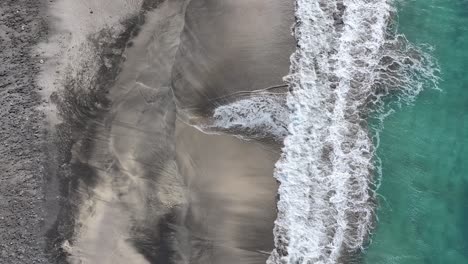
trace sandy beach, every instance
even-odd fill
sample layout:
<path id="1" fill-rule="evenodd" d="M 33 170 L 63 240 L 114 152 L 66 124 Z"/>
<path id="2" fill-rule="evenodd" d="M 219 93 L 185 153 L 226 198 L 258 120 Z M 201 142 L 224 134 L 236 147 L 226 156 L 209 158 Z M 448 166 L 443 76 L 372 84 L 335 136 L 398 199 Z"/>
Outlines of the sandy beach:
<path id="1" fill-rule="evenodd" d="M 465 263 L 466 203 L 468 181 L 465 176 L 463 111 L 466 101 L 463 82 L 466 17 L 463 1 L 436 1 L 429 6 L 425 1 L 343 0 L 5 0 L 0 2 L 0 264 L 287 264 L 394 263 Z"/>
<path id="2" fill-rule="evenodd" d="M 120 1 L 112 4 L 125 9 L 109 9 L 105 2 L 73 3 L 67 0 L 51 4 L 53 37 L 41 47 L 49 57 L 41 78 L 45 97 L 51 97 L 51 107 L 47 108 L 52 134 L 57 138 L 55 148 L 57 168 L 45 191 L 50 209 L 48 215 L 47 254 L 58 263 L 264 263 L 273 247 L 272 227 L 276 214 L 276 182 L 272 176 L 274 164 L 279 157 L 280 145 L 238 139 L 235 135 L 206 133 L 186 123 L 187 118 L 206 117 L 214 107 L 223 103 L 212 99 L 242 91 L 246 92 L 283 84 L 282 77 L 287 74 L 294 43 L 290 30 L 293 20 L 293 2 L 250 1 Z"/>

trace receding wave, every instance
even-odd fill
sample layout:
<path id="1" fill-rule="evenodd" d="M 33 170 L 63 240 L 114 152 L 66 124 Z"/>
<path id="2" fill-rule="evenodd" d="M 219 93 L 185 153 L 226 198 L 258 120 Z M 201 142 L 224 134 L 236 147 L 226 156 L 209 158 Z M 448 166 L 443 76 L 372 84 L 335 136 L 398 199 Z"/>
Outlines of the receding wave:
<path id="1" fill-rule="evenodd" d="M 393 103 L 410 102 L 424 87 L 437 84 L 437 66 L 428 54 L 420 48 L 409 43 L 405 37 L 396 33 L 393 24 L 395 12 L 391 0 L 297 0 L 294 33 L 297 43 L 297 50 L 291 57 L 290 73 L 285 79 L 290 89 L 285 99 L 279 95 L 254 95 L 214 109 L 210 128 L 228 129 L 233 133 L 240 133 L 254 138 L 268 133 L 284 141 L 281 159 L 276 164 L 275 178 L 280 182 L 277 219 L 274 228 L 275 248 L 268 260 L 269 264 L 289 263 L 293 264 L 312 263 L 316 264 L 349 263 L 361 253 L 375 224 L 376 190 L 376 171 L 373 139 L 367 120 L 371 114 L 384 117 Z"/>
<path id="2" fill-rule="evenodd" d="M 217 107 L 213 112 L 213 118 L 211 124 L 203 126 L 206 129 L 225 131 L 232 133 L 239 134 L 245 137 L 254 138 L 271 138 L 281 142 L 288 133 L 287 127 L 288 123 L 288 113 L 284 96 L 276 94 L 270 95 L 254 95 L 253 97 L 241 99 L 231 103 Z"/>

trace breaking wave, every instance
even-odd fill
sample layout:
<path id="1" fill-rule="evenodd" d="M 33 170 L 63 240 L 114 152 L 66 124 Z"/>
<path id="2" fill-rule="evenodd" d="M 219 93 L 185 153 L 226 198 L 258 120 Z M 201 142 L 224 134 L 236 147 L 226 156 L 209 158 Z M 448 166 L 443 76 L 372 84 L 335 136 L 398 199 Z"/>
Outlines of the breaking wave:
<path id="1" fill-rule="evenodd" d="M 290 89 L 286 96 L 266 94 L 253 95 L 216 108 L 213 113 L 211 124 L 204 128 L 224 130 L 252 138 L 268 136 L 284 141 L 281 159 L 276 163 L 275 178 L 280 182 L 277 219 L 274 228 L 275 248 L 266 263 L 317 264 L 349 263 L 361 253 L 375 224 L 376 191 L 377 185 L 373 138 L 367 121 L 370 115 L 385 116 L 395 104 L 408 103 L 425 87 L 437 85 L 438 66 L 423 49 L 409 43 L 404 36 L 397 34 L 393 23 L 395 12 L 391 0 L 296 0 L 296 23 L 293 29 L 297 44 L 297 50 L 291 57 L 290 73 L 285 79 Z"/>
<path id="2" fill-rule="evenodd" d="M 213 120 L 211 125 L 204 127 L 214 129 L 227 131 L 231 133 L 238 134 L 250 138 L 272 138 L 278 141 L 282 141 L 288 133 L 287 126 L 289 121 L 285 97 L 280 95 L 265 95 L 261 96 L 255 95 L 256 96 L 239 100 L 229 104 L 217 107 L 213 113 Z"/>

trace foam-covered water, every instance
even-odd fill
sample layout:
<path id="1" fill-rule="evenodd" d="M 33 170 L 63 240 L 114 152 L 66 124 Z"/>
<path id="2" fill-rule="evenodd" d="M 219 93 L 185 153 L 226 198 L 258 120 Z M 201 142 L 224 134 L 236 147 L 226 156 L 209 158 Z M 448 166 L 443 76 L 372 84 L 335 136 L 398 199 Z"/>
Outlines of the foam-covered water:
<path id="1" fill-rule="evenodd" d="M 384 43 L 387 24 L 391 9 L 385 1 L 345 1 L 341 3 L 326 1 L 312 3 L 304 0 L 298 0 L 297 5 L 297 24 L 295 32 L 299 47 L 292 59 L 292 70 L 288 80 L 294 91 L 288 95 L 288 105 L 291 110 L 289 129 L 290 135 L 286 138 L 282 158 L 277 164 L 275 176 L 281 183 L 279 188 L 278 215 L 274 231 L 276 248 L 269 259 L 269 263 L 338 263 L 343 255 L 357 250 L 363 245 L 373 222 L 373 198 L 370 189 L 373 169 L 372 156 L 373 147 L 366 128 L 361 119 L 360 111 L 371 89 L 374 77 L 373 70 L 379 63 L 379 51 Z"/>
<path id="2" fill-rule="evenodd" d="M 297 0 L 297 24 L 294 31 L 299 46 L 292 58 L 291 74 L 287 79 L 293 91 L 287 97 L 290 114 L 289 134 L 286 139 L 282 158 L 277 162 L 275 176 L 281 183 L 279 190 L 278 215 L 274 232 L 276 246 L 268 263 L 343 263 L 361 250 L 364 246 L 374 222 L 375 191 L 373 153 L 374 149 L 365 119 L 369 110 L 384 111 L 382 98 L 395 91 L 406 100 L 419 93 L 425 80 L 433 79 L 432 64 L 428 56 L 409 44 L 404 37 L 393 34 L 389 31 L 393 10 L 390 2 L 385 0 L 370 1 L 365 0 L 321 1 Z"/>
<path id="3" fill-rule="evenodd" d="M 276 164 L 275 178 L 280 182 L 277 220 L 275 222 L 275 247 L 267 263 L 312 263 L 317 264 L 340 263 L 350 263 L 365 245 L 374 224 L 375 194 L 376 184 L 374 178 L 375 167 L 373 139 L 366 120 L 372 110 L 383 117 L 389 109 L 382 99 L 390 95 L 395 98 L 394 102 L 409 101 L 422 90 L 426 81 L 436 80 L 434 64 L 426 53 L 407 42 L 405 38 L 392 30 L 392 18 L 394 11 L 389 0 L 297 0 L 294 32 L 297 42 L 297 51 L 292 55 L 290 75 L 285 78 L 290 87 L 285 108 L 278 98 L 260 94 L 214 109 L 213 126 L 236 133 L 264 135 L 268 131 L 279 139 L 285 137 L 282 157 Z"/>
<path id="4" fill-rule="evenodd" d="M 284 96 L 271 94 L 271 95 L 255 96 L 251 98 L 242 99 L 229 104 L 220 106 L 214 110 L 213 117 L 213 122 L 210 127 L 229 131 L 256 138 L 271 137 L 281 142 L 288 133 L 287 129 L 288 121 L 288 113 L 285 102 Z"/>

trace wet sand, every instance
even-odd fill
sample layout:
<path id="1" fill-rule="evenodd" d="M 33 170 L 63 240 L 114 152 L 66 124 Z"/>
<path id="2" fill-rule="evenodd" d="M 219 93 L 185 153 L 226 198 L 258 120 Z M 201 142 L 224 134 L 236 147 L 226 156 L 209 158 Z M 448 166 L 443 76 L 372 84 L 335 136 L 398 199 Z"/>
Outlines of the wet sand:
<path id="1" fill-rule="evenodd" d="M 106 79 L 88 78 L 87 72 L 78 74 L 81 85 L 78 90 L 72 85 L 65 86 L 65 93 L 57 95 L 59 116 L 68 124 L 58 130 L 62 138 L 72 137 L 62 148 L 70 147 L 67 159 L 63 159 L 58 175 L 63 203 L 56 223 L 49 234 L 50 247 L 55 248 L 60 260 L 72 263 L 224 263 L 264 263 L 273 247 L 273 222 L 276 216 L 276 182 L 272 176 L 274 164 L 279 157 L 280 146 L 257 142 L 240 140 L 232 135 L 219 135 L 207 134 L 183 122 L 193 114 L 207 113 L 222 102 L 211 99 L 241 91 L 249 91 L 282 84 L 282 78 L 289 71 L 289 57 L 295 45 L 289 30 L 294 18 L 293 1 L 231 1 L 169 0 L 157 5 L 151 1 L 144 1 L 142 5 L 151 5 L 148 11 L 132 18 L 134 30 L 119 35 L 119 43 L 108 48 L 104 45 L 96 51 L 111 53 L 95 64 L 97 69 L 105 69 Z M 109 38 L 104 37 L 95 40 L 98 45 Z M 185 111 L 195 106 L 198 111 Z M 133 7 L 134 1 L 128 1 Z"/>
<path id="2" fill-rule="evenodd" d="M 173 88 L 177 104 L 180 109 L 187 110 L 196 114 L 202 114 L 227 101 L 214 99 L 226 96 L 241 91 L 253 91 L 284 84 L 282 78 L 289 73 L 289 57 L 294 52 L 295 41 L 291 34 L 291 27 L 294 22 L 294 1 L 244 0 L 192 0 L 187 8 L 186 17 L 186 23 L 181 38 L 181 43 L 173 72 Z"/>
<path id="3" fill-rule="evenodd" d="M 276 183 L 271 176 L 273 171 L 274 164 L 280 155 L 275 148 L 264 146 L 259 143 L 244 141 L 234 137 L 225 135 L 209 135 L 179 121 L 176 126 L 176 142 L 177 163 L 180 174 L 184 175 L 189 201 L 183 225 L 179 232 L 184 236 L 188 236 L 191 255 L 190 263 L 264 263 L 273 246 L 273 238 L 272 234 L 273 222 L 276 216 Z"/>
<path id="4" fill-rule="evenodd" d="M 189 233 L 193 252 L 189 263 L 264 263 L 273 247 L 272 227 L 276 214 L 276 199 L 277 184 L 272 176 L 274 164 L 279 157 L 279 146 L 243 141 L 228 135 L 207 135 L 179 121 L 176 127 L 176 148 L 178 169 L 188 183 L 189 205 L 185 222 L 185 232 Z M 242 91 L 251 91 L 265 88 L 283 83 L 282 78 L 289 71 L 289 57 L 294 47 L 294 41 L 290 34 L 290 28 L 294 19 L 293 2 L 275 1 L 208 1 L 192 0 L 187 8 L 185 26 L 181 36 L 181 43 L 173 71 L 173 89 L 181 120 L 186 120 L 201 115 L 207 116 L 213 108 L 229 101 L 215 99 Z"/>

